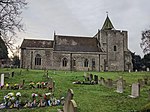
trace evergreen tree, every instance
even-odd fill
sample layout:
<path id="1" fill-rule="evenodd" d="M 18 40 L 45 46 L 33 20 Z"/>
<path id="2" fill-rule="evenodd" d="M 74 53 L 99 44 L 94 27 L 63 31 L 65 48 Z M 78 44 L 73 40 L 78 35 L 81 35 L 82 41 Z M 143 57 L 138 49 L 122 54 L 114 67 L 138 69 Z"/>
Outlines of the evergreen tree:
<path id="1" fill-rule="evenodd" d="M 144 56 L 142 60 L 146 68 L 148 68 L 146 67 L 150 68 L 150 53 L 145 55 Z"/>
<path id="2" fill-rule="evenodd" d="M 15 55 L 12 59 L 12 64 L 17 67 L 21 66 L 20 65 L 20 61 L 19 57 Z"/>
<path id="3" fill-rule="evenodd" d="M 8 59 L 8 51 L 4 41 L 3 41 L 1 37 L 0 38 L 0 59 Z"/>

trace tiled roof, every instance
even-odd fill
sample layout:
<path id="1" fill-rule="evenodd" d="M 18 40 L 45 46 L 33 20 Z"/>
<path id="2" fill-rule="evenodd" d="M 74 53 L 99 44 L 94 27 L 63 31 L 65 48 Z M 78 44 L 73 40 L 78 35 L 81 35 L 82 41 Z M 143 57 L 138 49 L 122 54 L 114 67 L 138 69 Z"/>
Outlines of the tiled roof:
<path id="1" fill-rule="evenodd" d="M 51 40 L 40 40 L 28 39 L 24 39 L 22 43 L 21 48 L 31 47 L 36 48 L 53 48 L 53 41 Z"/>
<path id="2" fill-rule="evenodd" d="M 64 51 L 79 52 L 96 52 L 100 51 L 98 47 L 97 46 L 97 42 L 96 38 L 88 37 L 81 37 L 73 36 L 69 36 L 55 35 L 55 40 L 54 51 Z"/>

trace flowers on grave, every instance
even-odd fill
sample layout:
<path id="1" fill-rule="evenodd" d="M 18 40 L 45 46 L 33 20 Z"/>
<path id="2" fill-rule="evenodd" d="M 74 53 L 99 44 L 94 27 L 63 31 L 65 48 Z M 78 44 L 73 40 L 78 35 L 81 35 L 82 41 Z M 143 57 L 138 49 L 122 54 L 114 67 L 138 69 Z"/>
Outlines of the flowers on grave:
<path id="1" fill-rule="evenodd" d="M 28 101 L 21 102 L 20 97 L 22 96 L 20 92 L 18 92 L 15 94 L 12 92 L 8 93 L 8 94 L 4 96 L 4 99 L 5 103 L 2 103 L 0 106 L 0 108 L 22 108 L 20 107 L 28 108 L 26 107 L 30 108 L 39 107 L 52 106 L 56 106 L 61 104 L 61 100 L 56 99 L 54 96 L 54 94 L 50 93 L 45 93 L 43 98 L 42 95 L 34 93 L 31 94 L 32 98 L 32 100 Z M 39 97 L 39 102 L 38 100 Z"/>
<path id="2" fill-rule="evenodd" d="M 17 92 L 16 95 L 17 97 L 21 97 L 21 93 L 19 92 Z"/>
<path id="3" fill-rule="evenodd" d="M 8 90 L 10 86 L 9 83 L 5 83 L 7 84 L 5 85 Z"/>
<path id="4" fill-rule="evenodd" d="M 14 84 L 14 89 L 19 89 L 19 84 L 15 83 L 17 84 Z"/>
<path id="5" fill-rule="evenodd" d="M 32 80 L 29 84 L 30 88 L 35 88 L 34 85 L 35 84 Z"/>
<path id="6" fill-rule="evenodd" d="M 37 88 L 41 88 L 41 83 L 39 82 L 36 83 Z"/>

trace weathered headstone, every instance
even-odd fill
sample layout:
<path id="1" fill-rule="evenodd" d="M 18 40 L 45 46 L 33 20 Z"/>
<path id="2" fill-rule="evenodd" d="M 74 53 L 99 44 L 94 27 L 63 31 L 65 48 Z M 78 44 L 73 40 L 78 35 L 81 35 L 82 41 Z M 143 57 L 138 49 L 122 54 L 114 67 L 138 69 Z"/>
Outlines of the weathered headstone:
<path id="1" fill-rule="evenodd" d="M 130 73 L 131 71 L 129 68 L 128 72 Z"/>
<path id="2" fill-rule="evenodd" d="M 63 109 L 64 111 L 65 112 L 71 112 L 69 110 L 69 106 L 70 102 L 73 98 L 73 96 L 74 94 L 72 89 L 68 89 L 67 97 L 66 97 Z"/>
<path id="3" fill-rule="evenodd" d="M 85 81 L 90 81 L 89 74 L 88 73 L 84 73 L 84 77 Z"/>
<path id="4" fill-rule="evenodd" d="M 11 77 L 10 76 L 10 74 L 11 73 L 8 72 L 4 73 L 4 77 L 7 78 Z"/>
<path id="5" fill-rule="evenodd" d="M 141 88 L 142 87 L 146 84 L 145 83 L 143 79 L 138 79 L 138 84 L 139 82 Z"/>
<path id="6" fill-rule="evenodd" d="M 107 81 L 107 85 L 110 89 L 111 87 L 112 89 L 113 83 L 112 79 L 108 79 Z"/>
<path id="7" fill-rule="evenodd" d="M 1 74 L 1 86 L 4 86 L 4 74 Z"/>
<path id="8" fill-rule="evenodd" d="M 97 85 L 98 83 L 98 76 L 96 75 L 94 75 L 94 80 Z"/>
<path id="9" fill-rule="evenodd" d="M 129 95 L 129 97 L 134 98 L 136 98 L 140 96 L 140 84 L 138 83 L 133 83 L 132 86 L 131 95 Z"/>
<path id="10" fill-rule="evenodd" d="M 150 70 L 149 68 L 145 69 L 147 70 L 148 73 Z"/>
<path id="11" fill-rule="evenodd" d="M 91 74 L 87 77 L 89 77 L 89 81 L 92 81 L 93 79 L 93 74 Z"/>
<path id="12" fill-rule="evenodd" d="M 71 100 L 69 104 L 69 111 L 67 112 L 77 112 L 77 105 L 75 101 L 73 100 Z M 65 111 L 64 110 L 64 112 L 65 112 Z"/>
<path id="13" fill-rule="evenodd" d="M 12 77 L 14 77 L 14 70 L 12 73 Z"/>
<path id="14" fill-rule="evenodd" d="M 105 80 L 102 76 L 100 79 L 100 84 L 104 86 L 105 86 Z"/>
<path id="15" fill-rule="evenodd" d="M 54 91 L 55 87 L 55 82 L 54 82 L 52 77 L 48 79 L 50 80 L 49 81 L 47 86 L 48 88 L 51 92 Z"/>
<path id="16" fill-rule="evenodd" d="M 124 89 L 123 84 L 123 79 L 121 77 L 117 82 L 117 88 L 116 92 L 121 93 L 123 93 L 123 87 Z"/>

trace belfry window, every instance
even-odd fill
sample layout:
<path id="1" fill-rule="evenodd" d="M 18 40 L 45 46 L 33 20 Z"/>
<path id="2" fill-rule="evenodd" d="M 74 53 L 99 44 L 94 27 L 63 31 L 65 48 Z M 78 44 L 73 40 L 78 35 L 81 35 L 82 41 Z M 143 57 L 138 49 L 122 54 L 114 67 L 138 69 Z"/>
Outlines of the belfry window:
<path id="1" fill-rule="evenodd" d="M 41 55 L 39 54 L 37 54 L 35 58 L 35 65 L 41 65 Z"/>
<path id="2" fill-rule="evenodd" d="M 62 66 L 64 67 L 68 66 L 67 65 L 68 60 L 65 58 L 63 58 L 62 62 Z"/>
<path id="3" fill-rule="evenodd" d="M 117 47 L 115 45 L 114 47 L 114 51 L 117 51 Z"/>
<path id="4" fill-rule="evenodd" d="M 84 67 L 88 67 L 89 61 L 88 63 L 88 59 L 85 59 L 84 62 Z"/>

